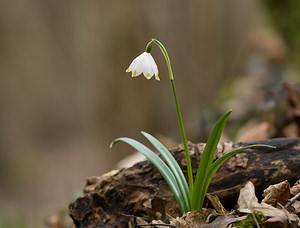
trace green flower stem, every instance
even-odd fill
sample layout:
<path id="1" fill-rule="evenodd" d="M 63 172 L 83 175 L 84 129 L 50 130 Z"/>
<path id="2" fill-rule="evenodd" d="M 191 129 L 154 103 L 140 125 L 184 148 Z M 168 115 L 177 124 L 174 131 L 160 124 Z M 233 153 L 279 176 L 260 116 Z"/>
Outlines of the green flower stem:
<path id="1" fill-rule="evenodd" d="M 182 137 L 185 153 L 186 157 L 188 173 L 189 185 L 190 190 L 190 194 L 192 195 L 194 183 L 193 178 L 192 169 L 189 151 L 188 148 L 187 141 L 185 133 L 182 119 L 178 101 L 177 95 L 175 87 L 174 79 L 171 66 L 170 60 L 167 52 L 165 48 L 162 44 L 162 43 L 155 39 L 152 39 L 147 46 L 147 47 L 150 46 L 151 47 L 152 42 L 156 43 L 158 45 L 162 52 L 166 60 L 170 77 L 170 79 L 172 87 L 177 114 L 179 125 Z"/>

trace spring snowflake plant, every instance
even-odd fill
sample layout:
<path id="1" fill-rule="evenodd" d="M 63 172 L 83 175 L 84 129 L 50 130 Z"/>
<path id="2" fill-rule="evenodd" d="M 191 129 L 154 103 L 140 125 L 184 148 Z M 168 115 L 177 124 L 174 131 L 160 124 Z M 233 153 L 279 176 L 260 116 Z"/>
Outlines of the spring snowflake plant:
<path id="1" fill-rule="evenodd" d="M 193 177 L 191 161 L 184 129 L 176 91 L 170 60 L 165 47 L 156 39 L 152 39 L 148 44 L 144 53 L 143 53 L 134 59 L 127 70 L 127 72 L 132 72 L 132 77 L 138 76 L 143 73 L 146 78 L 151 79 L 154 75 L 156 80 L 160 80 L 158 74 L 158 68 L 151 54 L 152 44 L 155 43 L 161 50 L 166 60 L 168 68 L 179 124 L 186 157 L 188 174 L 188 184 L 180 167 L 168 149 L 153 136 L 145 132 L 141 132 L 146 138 L 156 149 L 161 155 L 163 159 L 162 159 L 146 146 L 135 140 L 130 138 L 124 137 L 119 138 L 113 141 L 111 145 L 112 146 L 118 142 L 122 141 L 130 145 L 149 159 L 153 164 L 157 168 L 168 184 L 175 198 L 182 213 L 185 213 L 192 210 L 202 210 L 204 199 L 209 185 L 214 175 L 220 166 L 230 157 L 241 151 L 255 147 L 269 147 L 273 148 L 272 146 L 259 144 L 243 147 L 229 152 L 224 155 L 213 162 L 214 156 L 223 130 L 226 122 L 232 110 L 227 111 L 217 122 L 207 142 L 201 159 L 198 168 L 195 178 Z"/>

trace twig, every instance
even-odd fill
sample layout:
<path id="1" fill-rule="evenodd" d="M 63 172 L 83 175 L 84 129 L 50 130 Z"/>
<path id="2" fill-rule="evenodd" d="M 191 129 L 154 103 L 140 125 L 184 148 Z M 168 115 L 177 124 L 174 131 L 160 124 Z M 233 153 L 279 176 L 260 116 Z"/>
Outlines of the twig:
<path id="1" fill-rule="evenodd" d="M 169 224 L 144 224 L 142 225 L 137 225 L 137 227 L 152 226 L 166 226 L 172 228 L 177 228 L 179 227 Z"/>
<path id="2" fill-rule="evenodd" d="M 171 228 L 178 228 L 177 226 L 169 224 L 162 224 L 156 223 L 158 224 L 145 224 L 137 225 L 137 227 L 152 226 L 167 226 Z M 132 217 L 134 218 L 137 216 L 131 215 L 130 215 L 119 212 L 120 215 L 128 217 Z"/>
<path id="3" fill-rule="evenodd" d="M 288 200 L 288 202 L 284 207 L 284 208 L 288 208 L 290 206 L 297 200 L 300 198 L 300 192 L 295 195 L 295 196 Z"/>
<path id="4" fill-rule="evenodd" d="M 117 213 L 119 214 L 126 217 L 136 217 L 134 215 L 126 214 L 119 212 Z"/>
<path id="5" fill-rule="evenodd" d="M 209 192 L 209 194 L 214 195 L 218 194 L 219 193 L 223 193 L 224 192 L 233 190 L 242 188 L 243 187 L 245 186 L 243 185 L 239 185 L 232 187 L 228 188 L 215 191 L 211 192 Z"/>
<path id="6" fill-rule="evenodd" d="M 279 206 L 285 214 L 288 220 L 289 224 L 291 224 L 291 220 L 289 214 L 289 213 L 286 209 L 286 208 L 282 206 L 279 202 L 277 202 L 277 206 Z"/>
<path id="7" fill-rule="evenodd" d="M 251 214 L 256 224 L 257 228 L 260 228 L 260 226 L 258 222 L 254 213 L 252 212 Z"/>

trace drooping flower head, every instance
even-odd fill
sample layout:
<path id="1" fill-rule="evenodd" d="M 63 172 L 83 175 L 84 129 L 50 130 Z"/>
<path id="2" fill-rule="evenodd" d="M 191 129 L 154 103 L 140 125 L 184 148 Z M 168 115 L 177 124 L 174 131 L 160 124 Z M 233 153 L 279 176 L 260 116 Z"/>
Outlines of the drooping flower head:
<path id="1" fill-rule="evenodd" d="M 158 68 L 151 54 L 150 55 L 151 48 L 151 44 L 146 46 L 146 51 L 144 52 L 133 60 L 126 72 L 132 72 L 132 77 L 134 77 L 139 76 L 142 72 L 147 79 L 151 79 L 153 75 L 155 76 L 156 80 L 160 80 L 159 76 L 158 75 Z"/>

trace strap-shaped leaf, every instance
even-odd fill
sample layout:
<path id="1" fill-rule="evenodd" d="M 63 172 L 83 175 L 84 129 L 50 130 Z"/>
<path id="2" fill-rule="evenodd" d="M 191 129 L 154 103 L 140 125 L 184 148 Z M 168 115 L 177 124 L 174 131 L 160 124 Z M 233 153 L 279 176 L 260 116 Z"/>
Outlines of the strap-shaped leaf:
<path id="1" fill-rule="evenodd" d="M 245 150 L 250 149 L 255 147 L 259 147 L 276 148 L 273 146 L 261 144 L 253 144 L 255 145 L 251 145 L 239 148 L 235 150 L 229 152 L 225 154 L 216 160 L 211 166 L 208 174 L 206 183 L 207 187 L 207 189 L 213 177 L 219 168 L 227 159 L 236 154 Z"/>
<path id="2" fill-rule="evenodd" d="M 222 133 L 227 120 L 232 110 L 229 110 L 218 120 L 208 140 L 202 155 L 198 168 L 195 180 L 194 189 L 192 193 L 192 209 L 199 210 L 201 210 L 205 195 L 205 190 L 206 186 L 205 179 L 206 181 L 208 175 L 209 169 L 213 161 L 214 156 Z"/>
<path id="3" fill-rule="evenodd" d="M 169 168 L 163 161 L 161 158 L 160 158 L 152 151 L 150 149 L 139 142 L 133 139 L 125 137 L 121 137 L 113 141 L 111 145 L 112 146 L 118 142 L 122 141 L 128 144 L 134 148 L 148 158 L 153 165 L 157 168 L 168 184 L 170 188 L 173 193 L 175 198 L 182 213 L 186 212 L 187 210 L 177 182 L 173 174 Z"/>
<path id="4" fill-rule="evenodd" d="M 211 166 L 207 177 L 204 181 L 206 184 L 204 192 L 204 195 L 203 200 L 205 196 L 210 183 L 213 177 L 219 168 L 227 159 L 236 154 L 245 150 L 250 149 L 256 147 L 261 147 L 276 148 L 273 146 L 261 144 L 255 144 L 253 145 L 245 146 L 229 152 L 225 154 L 221 157 L 216 160 Z"/>
<path id="5" fill-rule="evenodd" d="M 162 156 L 173 174 L 175 178 L 180 189 L 180 191 L 184 199 L 185 205 L 189 212 L 191 210 L 190 195 L 188 184 L 180 167 L 175 159 L 169 151 L 161 142 L 151 135 L 145 132 L 141 132 L 157 150 Z"/>

